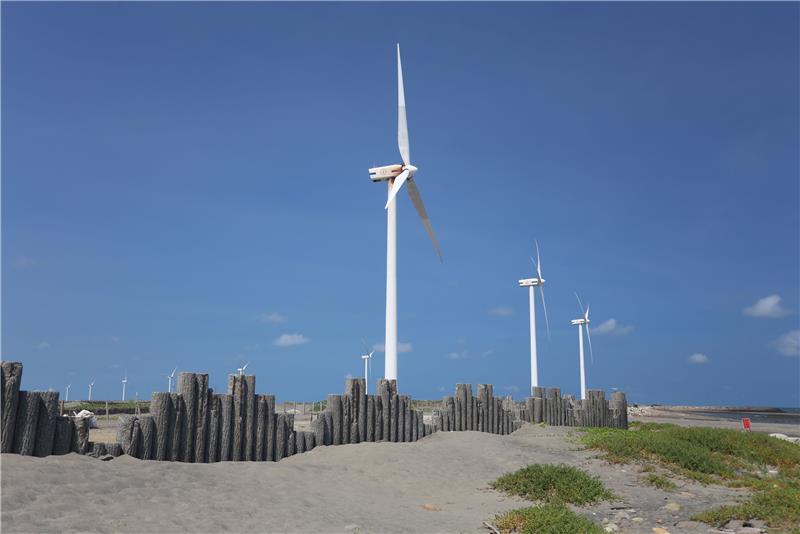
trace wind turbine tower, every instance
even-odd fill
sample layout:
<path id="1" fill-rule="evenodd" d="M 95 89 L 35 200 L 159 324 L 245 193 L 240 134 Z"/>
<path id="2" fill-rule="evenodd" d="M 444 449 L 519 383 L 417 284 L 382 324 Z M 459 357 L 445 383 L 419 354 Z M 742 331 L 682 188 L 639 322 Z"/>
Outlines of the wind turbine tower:
<path id="1" fill-rule="evenodd" d="M 582 317 L 571 321 L 571 324 L 578 326 L 579 340 L 580 381 L 581 391 L 581 399 L 586 399 L 586 393 L 585 368 L 584 355 L 583 328 L 585 328 L 590 350 L 590 357 L 593 363 L 593 358 L 591 340 L 589 328 L 589 308 L 588 304 L 584 312 L 582 304 L 577 294 L 576 296 Z"/>
<path id="2" fill-rule="evenodd" d="M 535 307 L 535 288 L 539 288 L 540 295 L 545 316 L 548 339 L 549 337 L 549 324 L 543 287 L 545 280 L 542 276 L 541 264 L 538 243 L 536 241 L 536 249 L 537 257 L 535 262 L 531 256 L 531 260 L 536 268 L 536 277 L 519 280 L 519 286 L 528 288 L 529 294 L 530 334 L 531 370 L 531 394 L 534 387 L 539 386 L 538 377 L 538 370 Z"/>
<path id="3" fill-rule="evenodd" d="M 95 383 L 95 380 L 93 380 L 89 383 L 88 388 L 88 400 L 91 401 L 92 399 L 92 393 L 93 387 Z"/>
<path id="4" fill-rule="evenodd" d="M 388 197 L 385 207 L 387 214 L 387 265 L 385 343 L 385 366 L 384 379 L 397 380 L 397 276 L 396 233 L 397 209 L 395 197 L 404 184 L 432 242 L 440 262 L 442 258 L 439 246 L 428 217 L 419 191 L 413 178 L 418 168 L 411 164 L 400 49 L 398 43 L 397 50 L 398 93 L 398 146 L 403 163 L 368 169 L 373 182 L 387 181 L 388 187 Z"/>
<path id="5" fill-rule="evenodd" d="M 71 386 L 71 384 L 66 385 L 66 389 L 65 402 L 68 402 L 69 400 L 69 394 Z"/>
<path id="6" fill-rule="evenodd" d="M 122 401 L 126 400 L 125 399 L 126 389 L 126 385 L 128 380 L 127 377 L 127 372 L 122 380 Z"/>
<path id="7" fill-rule="evenodd" d="M 173 370 L 168 376 L 167 374 L 168 382 L 168 392 L 171 393 L 172 391 L 172 381 L 174 377 L 177 367 L 173 369 Z"/>
<path id="8" fill-rule="evenodd" d="M 368 394 L 369 384 L 369 370 L 371 367 L 371 360 L 374 354 L 374 350 L 369 353 L 370 354 L 365 354 L 360 357 L 364 360 L 365 392 L 365 394 Z"/>

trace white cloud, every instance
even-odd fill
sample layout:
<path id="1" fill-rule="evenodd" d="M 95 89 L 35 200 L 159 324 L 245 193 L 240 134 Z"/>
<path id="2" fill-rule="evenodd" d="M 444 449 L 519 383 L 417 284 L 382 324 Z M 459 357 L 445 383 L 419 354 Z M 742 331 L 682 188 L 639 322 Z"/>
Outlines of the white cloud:
<path id="1" fill-rule="evenodd" d="M 500 306 L 488 310 L 488 314 L 493 316 L 502 317 L 507 317 L 512 316 L 514 312 L 512 308 L 507 306 Z"/>
<path id="2" fill-rule="evenodd" d="M 800 356 L 800 330 L 795 330 L 788 332 L 773 342 L 773 345 L 779 353 L 785 356 Z"/>
<path id="3" fill-rule="evenodd" d="M 50 348 L 50 344 L 46 341 L 41 341 L 37 346 L 36 348 L 40 350 L 45 350 Z"/>
<path id="4" fill-rule="evenodd" d="M 21 256 L 16 258 L 15 263 L 16 267 L 21 268 L 26 268 L 35 266 L 39 263 L 35 259 L 27 256 Z"/>
<path id="5" fill-rule="evenodd" d="M 409 342 L 398 342 L 397 349 L 397 353 L 410 353 L 413 349 L 412 344 Z M 377 343 L 372 346 L 372 350 L 379 352 L 385 352 L 385 347 L 384 343 Z"/>
<path id="6" fill-rule="evenodd" d="M 613 335 L 627 335 L 633 330 L 633 326 L 627 325 L 623 325 L 613 318 L 611 318 L 590 329 L 597 335 L 604 335 L 608 334 Z"/>
<path id="7" fill-rule="evenodd" d="M 743 313 L 744 315 L 752 317 L 769 318 L 778 318 L 783 317 L 789 314 L 789 310 L 785 309 L 780 304 L 782 298 L 778 295 L 770 295 L 759 300 L 751 306 L 744 308 Z"/>
<path id="8" fill-rule="evenodd" d="M 468 351 L 464 350 L 465 351 L 455 352 L 451 352 L 447 354 L 447 358 L 454 360 L 467 358 L 469 355 Z"/>
<path id="9" fill-rule="evenodd" d="M 705 364 L 710 362 L 710 359 L 704 354 L 700 353 L 696 353 L 688 356 L 688 362 L 694 364 Z"/>
<path id="10" fill-rule="evenodd" d="M 283 334 L 272 343 L 277 346 L 285 347 L 306 344 L 311 340 L 298 332 L 294 334 Z"/>
<path id="11" fill-rule="evenodd" d="M 286 322 L 286 318 L 278 313 L 273 312 L 271 313 L 263 313 L 258 316 L 258 320 L 260 323 L 275 324 L 280 324 Z"/>

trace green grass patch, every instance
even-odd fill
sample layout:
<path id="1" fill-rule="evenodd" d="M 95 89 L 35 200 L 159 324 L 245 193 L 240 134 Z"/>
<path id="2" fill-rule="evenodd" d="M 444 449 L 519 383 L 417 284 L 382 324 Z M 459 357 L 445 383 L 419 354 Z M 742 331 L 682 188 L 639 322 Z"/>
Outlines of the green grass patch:
<path id="1" fill-rule="evenodd" d="M 646 478 L 647 483 L 653 486 L 666 491 L 673 491 L 677 487 L 674 482 L 665 476 L 653 473 L 650 473 Z"/>
<path id="2" fill-rule="evenodd" d="M 494 524 L 502 533 L 539 534 L 604 534 L 604 530 L 598 525 L 585 518 L 574 513 L 562 504 L 545 504 L 545 505 L 514 510 L 497 517 Z"/>
<path id="3" fill-rule="evenodd" d="M 719 507 L 697 515 L 694 519 L 718 525 L 732 519 L 762 519 L 772 527 L 783 529 L 800 529 L 800 448 L 795 444 L 770 437 L 766 434 L 699 427 L 680 427 L 668 424 L 642 423 L 634 430 L 602 429 L 588 429 L 582 440 L 587 447 L 603 451 L 607 460 L 614 462 L 655 462 L 677 474 L 705 483 L 719 483 L 734 487 L 748 487 L 756 492 L 749 501 L 738 505 Z M 778 476 L 766 476 L 767 467 L 778 468 Z M 649 474 L 647 481 L 657 486 L 659 475 Z"/>
<path id="4" fill-rule="evenodd" d="M 599 479 L 571 466 L 534 464 L 505 475 L 490 484 L 494 488 L 515 495 L 521 496 L 534 501 L 541 501 L 547 503 L 569 503 L 581 505 L 606 500 L 612 500 L 616 497 L 603 486 Z"/>

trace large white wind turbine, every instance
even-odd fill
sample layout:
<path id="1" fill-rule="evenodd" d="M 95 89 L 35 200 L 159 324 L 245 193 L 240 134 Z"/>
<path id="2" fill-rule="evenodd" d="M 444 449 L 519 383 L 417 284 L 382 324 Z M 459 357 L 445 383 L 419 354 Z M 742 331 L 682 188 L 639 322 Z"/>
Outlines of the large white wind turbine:
<path id="1" fill-rule="evenodd" d="M 535 297 L 534 292 L 536 287 L 538 287 L 545 316 L 548 339 L 550 335 L 549 330 L 549 324 L 543 287 L 545 281 L 542 276 L 542 272 L 539 251 L 538 242 L 535 242 L 537 256 L 535 261 L 530 257 L 536 268 L 536 277 L 532 278 L 519 280 L 520 287 L 527 287 L 529 291 L 530 329 L 531 372 L 531 388 L 538 386 L 538 372 L 537 349 L 535 315 Z"/>
<path id="2" fill-rule="evenodd" d="M 66 389 L 65 402 L 68 402 L 69 400 L 69 394 L 71 386 L 71 384 L 66 385 Z"/>
<path id="3" fill-rule="evenodd" d="M 374 354 L 374 350 L 369 353 L 361 356 L 364 361 L 365 390 L 364 394 L 368 394 L 369 384 L 369 371 L 371 368 L 371 360 Z"/>
<path id="4" fill-rule="evenodd" d="M 583 328 L 585 328 L 589 344 L 590 353 L 590 357 L 593 363 L 593 358 L 590 331 L 589 328 L 589 306 L 584 310 L 580 299 L 576 292 L 576 296 L 582 317 L 571 321 L 571 324 L 578 326 L 579 338 L 579 350 L 580 372 L 581 395 L 581 399 L 586 399 L 586 390 L 585 371 L 584 354 Z"/>
<path id="5" fill-rule="evenodd" d="M 244 372 L 249 364 L 249 362 L 239 368 L 237 368 L 237 372 L 239 376 L 243 376 Z"/>
<path id="6" fill-rule="evenodd" d="M 172 381 L 174 377 L 177 367 L 173 369 L 173 370 L 168 376 L 167 374 L 168 382 L 168 393 L 171 393 L 172 387 Z"/>
<path id="7" fill-rule="evenodd" d="M 411 164 L 400 49 L 398 43 L 397 48 L 398 89 L 398 146 L 403 163 L 369 169 L 370 177 L 374 182 L 387 181 L 388 187 L 388 197 L 385 207 L 387 211 L 387 260 L 385 350 L 385 367 L 384 378 L 397 380 L 397 276 L 396 253 L 396 204 L 395 197 L 404 184 L 432 242 L 440 261 L 442 257 L 438 242 L 432 228 L 419 191 L 413 178 L 418 169 Z"/>
<path id="8" fill-rule="evenodd" d="M 126 400 L 125 399 L 126 389 L 127 381 L 128 381 L 127 377 L 127 373 L 125 373 L 125 375 L 123 379 L 122 380 L 122 401 Z"/>
<path id="9" fill-rule="evenodd" d="M 94 378 L 89 384 L 88 387 L 88 400 L 91 401 L 92 399 L 92 392 L 95 382 Z"/>

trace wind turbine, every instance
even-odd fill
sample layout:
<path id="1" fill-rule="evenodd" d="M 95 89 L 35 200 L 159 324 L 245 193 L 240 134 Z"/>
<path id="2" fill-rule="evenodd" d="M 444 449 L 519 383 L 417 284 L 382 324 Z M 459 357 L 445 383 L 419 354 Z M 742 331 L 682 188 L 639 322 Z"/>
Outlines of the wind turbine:
<path id="1" fill-rule="evenodd" d="M 374 354 L 374 350 L 369 353 L 370 354 L 365 354 L 360 357 L 364 360 L 365 391 L 365 394 L 368 394 L 369 374 L 369 369 L 371 369 L 371 360 Z"/>
<path id="2" fill-rule="evenodd" d="M 94 378 L 89 384 L 88 389 L 88 400 L 91 401 L 92 399 L 92 390 L 95 383 L 95 382 Z"/>
<path id="3" fill-rule="evenodd" d="M 438 242 L 432 228 L 419 191 L 413 178 L 418 168 L 411 164 L 402 70 L 399 43 L 397 49 L 398 92 L 398 146 L 403 163 L 368 169 L 373 182 L 387 181 L 388 187 L 388 197 L 385 207 L 387 214 L 387 274 L 386 289 L 385 364 L 384 379 L 397 380 L 397 277 L 396 234 L 397 209 L 395 197 L 404 184 L 441 262 L 442 258 Z"/>
<path id="4" fill-rule="evenodd" d="M 577 298 L 582 317 L 571 321 L 571 324 L 578 326 L 579 338 L 580 377 L 581 389 L 581 399 L 586 399 L 586 394 L 585 371 L 584 354 L 583 332 L 582 325 L 586 330 L 586 334 L 588 339 L 590 352 L 590 358 L 593 364 L 593 358 L 590 331 L 589 328 L 589 306 L 584 310 L 580 299 L 576 292 L 575 296 Z"/>
<path id="5" fill-rule="evenodd" d="M 249 364 L 249 362 L 243 366 L 239 368 L 237 368 L 238 375 L 241 376 L 243 375 L 246 368 Z"/>
<path id="6" fill-rule="evenodd" d="M 173 370 L 168 376 L 167 374 L 168 382 L 168 393 L 171 393 L 172 383 L 177 367 L 173 369 Z"/>
<path id="7" fill-rule="evenodd" d="M 66 389 L 65 402 L 68 402 L 69 400 L 69 394 L 71 386 L 71 384 L 66 385 Z"/>
<path id="8" fill-rule="evenodd" d="M 538 243 L 538 241 L 535 242 L 537 256 L 535 261 L 530 257 L 536 268 L 536 277 L 532 278 L 519 280 L 519 287 L 528 287 L 529 291 L 530 337 L 531 365 L 531 389 L 538 386 L 538 368 L 535 317 L 535 288 L 538 287 L 542 302 L 546 323 L 548 339 L 550 337 L 549 324 L 543 287 L 545 281 L 542 276 L 542 271 Z"/>
<path id="9" fill-rule="evenodd" d="M 122 380 L 122 401 L 126 400 L 125 399 L 126 385 L 128 380 L 127 377 L 127 373 L 125 373 L 125 375 L 123 379 Z"/>

